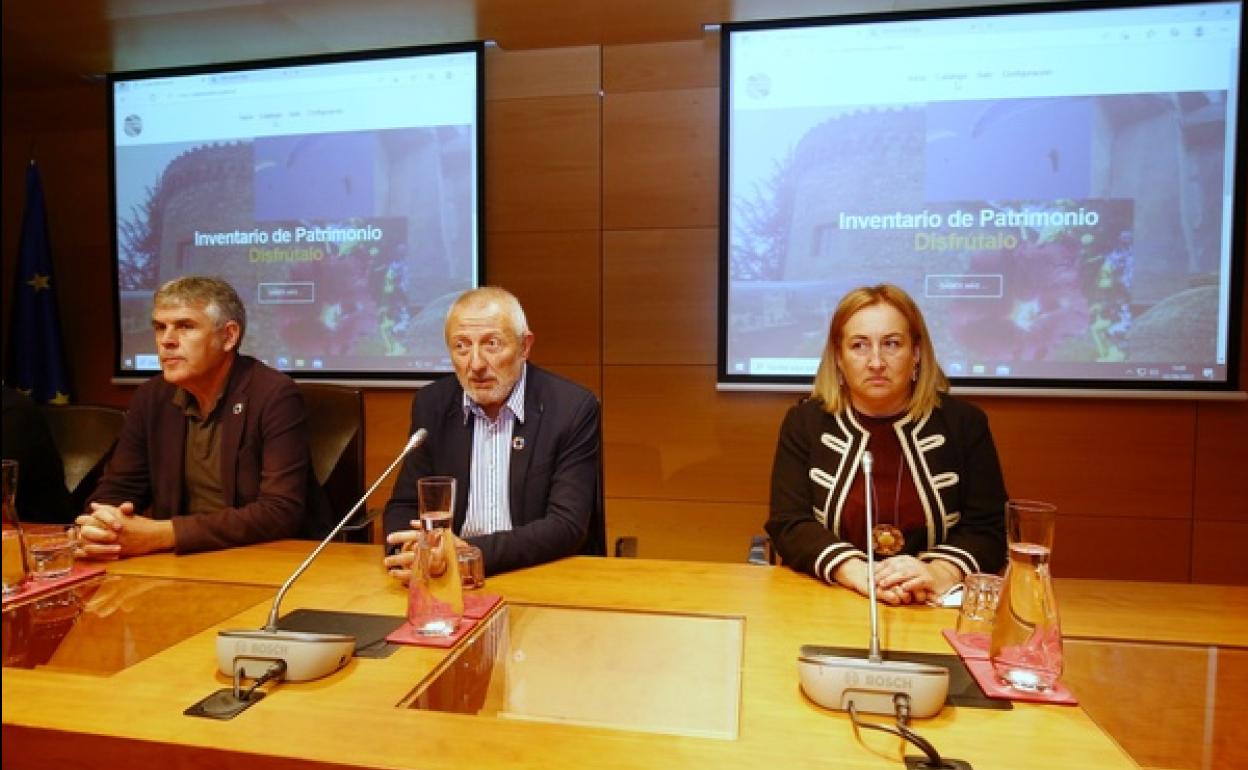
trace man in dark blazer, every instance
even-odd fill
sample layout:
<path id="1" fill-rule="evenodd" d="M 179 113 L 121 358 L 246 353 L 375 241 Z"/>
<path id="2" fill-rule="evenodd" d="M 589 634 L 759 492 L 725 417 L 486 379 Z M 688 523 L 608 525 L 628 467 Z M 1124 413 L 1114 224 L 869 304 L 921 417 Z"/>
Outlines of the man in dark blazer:
<path id="1" fill-rule="evenodd" d="M 307 529 L 305 512 L 310 506 L 320 514 L 310 462 L 302 395 L 290 378 L 237 351 L 245 330 L 245 309 L 232 287 L 217 278 L 187 277 L 165 283 L 155 294 L 152 321 L 163 375 L 141 385 L 132 399 L 115 452 L 89 504 L 90 510 L 77 518 L 82 539 L 79 556 L 90 558 L 115 558 L 169 550 L 190 553 L 294 536 Z"/>
<path id="2" fill-rule="evenodd" d="M 455 477 L 457 489 L 452 527 L 457 536 L 482 549 L 486 574 L 496 574 L 580 553 L 603 554 L 605 537 L 601 513 L 600 466 L 600 412 L 597 398 L 585 388 L 527 362 L 534 338 L 517 299 L 498 287 L 484 287 L 461 295 L 449 310 L 444 333 L 456 373 L 422 388 L 412 402 L 411 432 L 425 428 L 429 438 L 405 460 L 384 516 L 390 553 L 384 562 L 394 576 L 406 581 L 411 560 L 412 523 L 419 518 L 417 479 L 433 475 Z"/>

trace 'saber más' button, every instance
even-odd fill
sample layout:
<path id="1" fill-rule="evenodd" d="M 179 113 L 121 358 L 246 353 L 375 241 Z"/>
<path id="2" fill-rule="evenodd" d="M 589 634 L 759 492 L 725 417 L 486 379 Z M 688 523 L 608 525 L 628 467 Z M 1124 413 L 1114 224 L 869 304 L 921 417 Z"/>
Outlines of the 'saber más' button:
<path id="1" fill-rule="evenodd" d="M 934 274 L 925 276 L 925 296 L 931 298 L 1000 298 L 1003 293 L 1003 277 L 999 274 Z"/>
<path id="2" fill-rule="evenodd" d="M 279 283 L 259 283 L 258 288 L 258 300 L 260 304 L 298 304 L 311 303 L 315 301 L 315 284 L 311 282 L 283 282 Z"/>

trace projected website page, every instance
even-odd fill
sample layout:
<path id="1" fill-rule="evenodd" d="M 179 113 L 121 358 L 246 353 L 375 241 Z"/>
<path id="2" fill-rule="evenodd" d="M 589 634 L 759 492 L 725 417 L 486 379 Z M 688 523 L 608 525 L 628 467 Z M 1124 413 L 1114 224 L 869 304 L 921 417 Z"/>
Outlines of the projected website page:
<path id="1" fill-rule="evenodd" d="M 721 364 L 727 377 L 813 376 L 836 302 L 853 287 L 888 282 L 902 286 L 921 304 L 945 373 L 961 378 L 1226 382 L 1228 370 L 1233 179 L 1240 19 L 1237 3 L 735 31 L 730 34 L 727 336 Z"/>
<path id="2" fill-rule="evenodd" d="M 477 55 L 472 51 L 401 58 L 342 62 L 113 82 L 121 372 L 160 369 L 150 324 L 152 290 L 168 279 L 189 274 L 220 276 L 231 282 L 248 307 L 248 329 L 241 350 L 291 372 L 426 372 L 450 370 L 441 327 L 452 297 L 477 283 Z"/>

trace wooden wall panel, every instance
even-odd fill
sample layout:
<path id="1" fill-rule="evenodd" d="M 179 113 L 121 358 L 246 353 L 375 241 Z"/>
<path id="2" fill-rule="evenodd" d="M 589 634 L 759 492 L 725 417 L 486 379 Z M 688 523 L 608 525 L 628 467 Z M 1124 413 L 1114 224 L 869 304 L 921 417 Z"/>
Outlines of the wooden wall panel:
<path id="1" fill-rule="evenodd" d="M 371 484 L 389 465 L 404 445 L 409 436 L 411 403 L 415 390 L 374 389 L 365 392 L 365 435 L 366 439 L 365 458 L 365 484 Z M 397 469 L 394 475 L 385 480 L 375 493 L 370 497 L 368 505 L 370 509 L 383 507 L 389 498 L 398 474 Z"/>
<path id="2" fill-rule="evenodd" d="M 735 18 L 734 14 L 739 6 L 759 0 L 663 0 L 634 0 L 624 3 L 602 3 L 603 19 L 603 39 L 612 43 L 634 43 L 661 40 L 686 40 L 700 35 L 702 24 L 718 23 Z M 766 8 L 774 13 L 776 0 L 763 0 Z M 807 8 L 824 7 L 825 0 L 814 0 Z M 771 18 L 769 11 L 764 10 L 764 18 Z M 809 4 L 813 0 L 803 0 Z"/>
<path id="3" fill-rule="evenodd" d="M 697 88 L 716 88 L 719 84 L 719 35 L 709 34 L 697 40 L 612 46 L 602 48 L 602 88 L 609 93 Z"/>
<path id="4" fill-rule="evenodd" d="M 1062 515 L 1089 515 L 1134 518 L 1190 518 L 1195 424 L 1194 407 L 1186 402 L 1111 400 L 975 398 L 988 412 L 1010 495 L 1046 500 L 1057 504 Z"/>
<path id="5" fill-rule="evenodd" d="M 612 230 L 603 233 L 604 317 L 603 359 L 609 364 L 716 364 L 717 254 L 717 231 L 712 229 Z"/>
<path id="6" fill-rule="evenodd" d="M 727 19 L 729 0 L 635 0 L 625 3 L 560 0 L 553 2 L 515 2 L 511 0 L 477 0 L 469 7 L 475 7 L 478 36 L 497 39 L 506 48 L 540 48 L 594 41 L 617 43 L 646 41 L 656 39 L 683 39 L 698 34 L 700 26 L 689 17 L 690 6 L 697 15 L 692 18 Z"/>
<path id="7" fill-rule="evenodd" d="M 0 96 L 3 106 L 3 133 L 6 139 L 25 139 L 12 148 L 5 148 L 6 157 L 10 151 L 17 153 L 20 169 L 33 153 L 40 161 L 50 161 L 55 153 L 52 146 L 43 145 L 44 138 L 54 137 L 59 133 L 98 132 L 100 142 L 107 142 L 107 91 L 104 83 L 79 81 L 73 85 L 42 88 L 5 88 Z M 22 178 L 18 174 L 16 188 L 20 193 Z M 6 193 L 13 180 L 5 180 Z M 9 26 L 6 17 L 5 28 Z"/>
<path id="8" fill-rule="evenodd" d="M 603 391 L 601 379 L 601 367 L 596 365 L 592 366 L 582 365 L 548 364 L 536 355 L 533 359 L 534 363 L 556 373 L 585 387 L 594 393 L 601 403 L 603 396 Z"/>
<path id="9" fill-rule="evenodd" d="M 1104 516 L 1067 515 L 1059 517 L 1054 542 L 1052 569 L 1054 576 L 1065 578 L 1090 578 L 1190 582 L 1192 542 L 1190 521 L 1183 519 L 1162 519 L 1144 518 L 1129 520 L 1119 516 Z"/>
<path id="10" fill-rule="evenodd" d="M 793 397 L 786 394 L 717 392 L 714 388 L 715 368 L 698 366 L 605 366 L 604 373 L 606 492 L 609 497 L 759 503 L 768 500 L 771 465 L 779 424 Z"/>
<path id="11" fill-rule="evenodd" d="M 1248 525 L 1248 405 L 1234 402 L 1200 403 L 1196 408 L 1196 438 L 1194 472 L 1194 499 L 1195 517 L 1199 520 L 1234 521 Z"/>
<path id="12" fill-rule="evenodd" d="M 1194 522 L 1192 550 L 1192 581 L 1202 583 L 1248 585 L 1248 558 L 1245 558 L 1244 544 L 1248 542 L 1248 522 L 1238 521 L 1215 521 L 1199 519 Z M 1238 475 L 1242 483 L 1243 475 L 1242 471 Z"/>
<path id="13" fill-rule="evenodd" d="M 595 95 L 492 101 L 486 113 L 486 223 L 489 231 L 598 230 L 600 223 L 600 121 L 599 98 Z"/>
<path id="14" fill-rule="evenodd" d="M 597 366 L 601 360 L 602 273 L 600 255 L 600 235 L 596 230 L 583 231 L 527 233 L 493 233 L 489 239 L 487 278 L 489 283 L 506 287 L 520 299 L 535 339 L 534 355 L 543 362 Z"/>
<path id="15" fill-rule="evenodd" d="M 508 51 L 495 47 L 487 48 L 485 63 L 486 99 L 493 100 L 574 95 L 599 95 L 601 79 L 601 50 L 598 45 L 561 48 L 517 51 Z"/>
<path id="16" fill-rule="evenodd" d="M 473 14 L 476 20 L 477 33 L 480 38 L 497 40 L 504 49 L 543 49 L 589 42 L 582 35 L 568 35 L 567 28 L 601 28 L 601 10 L 598 3 L 575 3 L 561 2 L 550 4 L 508 2 L 504 0 L 475 0 L 474 5 L 481 9 Z M 437 6 L 441 3 L 427 4 Z"/>
<path id="17" fill-rule="evenodd" d="M 751 536 L 763 533 L 763 525 L 767 516 L 767 507 L 763 504 L 691 502 L 672 500 L 638 500 L 622 498 L 608 498 L 606 508 L 609 551 L 619 536 L 637 537 L 637 557 L 745 563 Z"/>
<path id="18" fill-rule="evenodd" d="M 685 227 L 715 227 L 718 214 L 718 89 L 707 88 L 657 92 L 609 93 L 603 99 L 603 224 L 606 229 Z"/>

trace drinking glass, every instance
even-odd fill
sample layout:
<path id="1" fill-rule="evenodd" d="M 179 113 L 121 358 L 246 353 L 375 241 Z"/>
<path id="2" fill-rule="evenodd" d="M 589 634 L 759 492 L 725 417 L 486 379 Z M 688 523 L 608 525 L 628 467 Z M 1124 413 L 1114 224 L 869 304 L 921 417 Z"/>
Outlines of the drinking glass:
<path id="1" fill-rule="evenodd" d="M 962 603 L 957 622 L 956 635 L 960 642 L 968 646 L 984 650 L 989 648 L 996 611 L 1004 579 L 999 575 L 980 573 L 973 573 L 964 577 Z"/>
<path id="2" fill-rule="evenodd" d="M 469 590 L 479 589 L 484 586 L 483 556 L 481 549 L 468 543 L 461 543 L 457 544 L 457 556 L 464 589 Z"/>
<path id="3" fill-rule="evenodd" d="M 417 483 L 420 519 L 426 530 L 437 529 L 450 529 L 452 525 L 456 490 L 456 478 L 448 476 L 427 476 L 419 479 Z"/>
<path id="4" fill-rule="evenodd" d="M 1063 650 L 1060 625 L 1049 566 L 1056 520 L 1056 507 L 1049 503 L 1027 500 L 1010 500 L 1006 505 L 1006 523 L 1009 560 L 994 621 L 990 649 L 990 658 L 997 677 L 1012 688 L 1026 692 L 1046 692 L 1052 689 L 1063 671 Z"/>
<path id="5" fill-rule="evenodd" d="M 34 525 L 26 524 L 23 529 L 30 573 L 35 580 L 47 580 L 61 577 L 69 573 L 73 567 L 76 535 L 76 527 L 60 525 Z"/>

